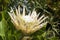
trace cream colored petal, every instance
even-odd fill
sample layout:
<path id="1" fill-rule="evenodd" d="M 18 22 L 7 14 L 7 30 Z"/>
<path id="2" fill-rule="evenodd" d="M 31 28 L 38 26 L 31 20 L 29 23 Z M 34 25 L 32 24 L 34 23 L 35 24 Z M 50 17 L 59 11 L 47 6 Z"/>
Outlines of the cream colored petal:
<path id="1" fill-rule="evenodd" d="M 17 30 L 20 30 L 20 27 L 16 21 L 11 21 L 14 25 Z"/>
<path id="2" fill-rule="evenodd" d="M 37 14 L 35 10 L 35 8 L 32 12 L 31 17 L 34 18 L 35 18 Z"/>
<path id="3" fill-rule="evenodd" d="M 25 7 L 23 7 L 23 16 L 25 16 Z"/>
<path id="4" fill-rule="evenodd" d="M 21 15 L 20 12 L 20 6 L 18 6 L 18 14 Z"/>
<path id="5" fill-rule="evenodd" d="M 31 14 L 31 10 L 28 15 L 29 17 Z"/>
<path id="6" fill-rule="evenodd" d="M 13 13 L 8 12 L 8 13 L 10 16 L 13 21 L 14 19 L 14 18 L 12 14 Z"/>
<path id="7" fill-rule="evenodd" d="M 45 17 L 44 13 L 38 20 L 39 21 L 44 17 Z"/>
<path id="8" fill-rule="evenodd" d="M 10 12 L 13 12 L 13 8 L 11 7 L 10 6 L 11 10 Z"/>
<path id="9" fill-rule="evenodd" d="M 38 18 L 40 14 L 41 13 L 38 13 L 35 18 L 38 19 Z"/>
<path id="10" fill-rule="evenodd" d="M 20 6 L 18 6 L 18 10 L 16 7 L 16 15 L 17 17 L 21 17 L 20 10 Z"/>
<path id="11" fill-rule="evenodd" d="M 16 16 L 14 13 L 14 11 L 10 12 L 12 11 L 8 12 L 8 13 L 10 16 L 12 21 L 17 21 Z"/>
<path id="12" fill-rule="evenodd" d="M 9 15 L 12 19 L 12 16 L 10 12 L 8 12 Z"/>
<path id="13" fill-rule="evenodd" d="M 40 13 L 38 13 L 37 18 L 39 17 Z"/>
<path id="14" fill-rule="evenodd" d="M 42 27 L 48 23 L 47 21 L 41 24 L 40 23 L 40 27 Z"/>
<path id="15" fill-rule="evenodd" d="M 40 25 L 36 26 L 36 27 L 32 29 L 32 32 L 35 32 L 40 29 Z"/>
<path id="16" fill-rule="evenodd" d="M 45 25 L 48 23 L 46 22 L 45 22 L 41 24 L 32 29 L 32 32 L 35 32 L 40 29 Z"/>
<path id="17" fill-rule="evenodd" d="M 49 18 L 47 17 L 49 16 L 45 17 L 41 20 L 38 22 L 41 23 L 46 19 Z"/>
<path id="18" fill-rule="evenodd" d="M 18 17 L 19 13 L 17 9 L 16 7 L 16 14 Z"/>
<path id="19" fill-rule="evenodd" d="M 32 29 L 36 27 L 38 24 L 39 26 L 39 23 L 35 23 L 33 26 L 32 24 L 30 28 Z"/>

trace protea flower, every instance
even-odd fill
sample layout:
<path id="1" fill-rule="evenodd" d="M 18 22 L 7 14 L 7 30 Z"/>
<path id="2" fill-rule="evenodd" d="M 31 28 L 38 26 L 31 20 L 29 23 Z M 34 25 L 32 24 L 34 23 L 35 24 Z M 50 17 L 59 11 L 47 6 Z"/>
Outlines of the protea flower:
<path id="1" fill-rule="evenodd" d="M 47 21 L 44 20 L 48 18 L 47 16 L 45 17 L 44 13 L 41 17 L 40 16 L 38 20 L 38 17 L 40 14 L 41 13 L 37 14 L 34 8 L 33 12 L 32 10 L 32 14 L 31 12 L 27 14 L 29 15 L 26 15 L 25 11 L 25 7 L 23 7 L 23 11 L 22 15 L 20 11 L 20 7 L 19 5 L 17 10 L 17 7 L 15 12 L 12 7 L 10 12 L 8 12 L 11 18 L 12 23 L 14 24 L 17 30 L 21 30 L 24 34 L 30 34 L 35 32 L 40 29 L 45 25 L 47 24 Z"/>

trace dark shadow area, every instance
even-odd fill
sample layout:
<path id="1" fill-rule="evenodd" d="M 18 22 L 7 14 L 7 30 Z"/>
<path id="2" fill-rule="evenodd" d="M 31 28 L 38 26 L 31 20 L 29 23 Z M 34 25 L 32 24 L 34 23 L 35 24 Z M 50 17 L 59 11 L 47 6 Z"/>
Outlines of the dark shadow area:
<path id="1" fill-rule="evenodd" d="M 3 40 L 1 36 L 0 35 L 0 40 Z"/>

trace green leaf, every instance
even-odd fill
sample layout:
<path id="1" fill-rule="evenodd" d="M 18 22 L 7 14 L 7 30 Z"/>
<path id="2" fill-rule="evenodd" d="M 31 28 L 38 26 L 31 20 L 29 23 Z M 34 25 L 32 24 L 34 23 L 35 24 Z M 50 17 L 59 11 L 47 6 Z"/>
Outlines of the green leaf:
<path id="1" fill-rule="evenodd" d="M 7 23 L 5 19 L 2 19 L 0 22 L 0 36 L 4 37 L 7 29 L 6 30 L 7 26 Z"/>

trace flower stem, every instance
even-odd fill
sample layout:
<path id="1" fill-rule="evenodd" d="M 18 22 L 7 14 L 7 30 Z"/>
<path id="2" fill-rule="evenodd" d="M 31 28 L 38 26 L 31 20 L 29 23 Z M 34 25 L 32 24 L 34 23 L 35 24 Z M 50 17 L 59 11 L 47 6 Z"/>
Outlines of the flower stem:
<path id="1" fill-rule="evenodd" d="M 24 40 L 30 40 L 33 39 L 29 36 L 25 36 L 21 39 Z"/>

